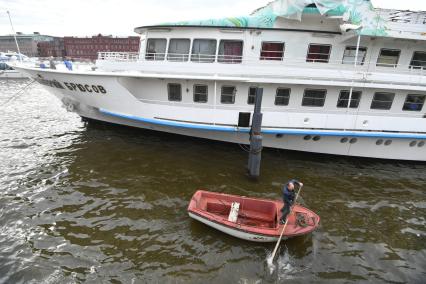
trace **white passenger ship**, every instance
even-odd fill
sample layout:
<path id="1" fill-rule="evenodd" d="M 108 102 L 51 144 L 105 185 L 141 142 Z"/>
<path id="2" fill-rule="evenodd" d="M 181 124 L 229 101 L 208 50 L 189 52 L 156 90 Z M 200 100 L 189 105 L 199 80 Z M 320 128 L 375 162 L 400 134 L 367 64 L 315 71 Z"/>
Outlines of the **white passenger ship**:
<path id="1" fill-rule="evenodd" d="M 426 161 L 426 118 L 424 105 L 426 94 L 426 13 L 383 9 L 375 9 L 368 0 L 276 0 L 253 12 L 250 16 L 217 20 L 185 22 L 139 27 L 134 30 L 141 35 L 141 53 L 101 53 L 93 71 L 64 71 L 34 68 L 23 63 L 16 64 L 15 68 L 27 73 L 56 94 L 67 107 L 85 118 L 209 139 L 245 144 L 249 143 L 249 121 L 246 113 L 252 113 L 256 88 L 263 88 L 262 123 L 263 145 L 267 147 L 321 153 L 390 159 Z"/>

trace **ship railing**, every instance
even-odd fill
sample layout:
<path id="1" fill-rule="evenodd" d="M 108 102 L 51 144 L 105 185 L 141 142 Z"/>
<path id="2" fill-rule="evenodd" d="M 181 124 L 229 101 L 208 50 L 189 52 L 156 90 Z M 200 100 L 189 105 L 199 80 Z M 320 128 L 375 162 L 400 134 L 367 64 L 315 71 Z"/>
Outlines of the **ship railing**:
<path id="1" fill-rule="evenodd" d="M 139 58 L 139 52 L 98 52 L 98 60 L 118 61 L 137 61 Z"/>
<path id="2" fill-rule="evenodd" d="M 356 66 L 354 65 L 355 56 L 346 56 L 339 60 L 330 60 L 321 53 L 317 58 L 310 57 L 296 58 L 258 56 L 223 55 L 207 54 L 198 54 L 158 53 L 152 52 L 144 54 L 140 54 L 136 52 L 100 52 L 97 60 L 120 61 L 125 61 L 132 62 L 136 61 L 145 62 L 170 62 L 172 65 L 174 62 L 189 63 L 210 63 L 233 64 L 239 64 L 258 67 L 265 66 L 305 67 L 316 69 L 332 69 L 349 71 L 354 70 L 364 72 L 374 72 L 391 73 L 419 75 L 426 76 L 426 62 L 418 60 L 412 61 L 410 65 L 381 62 L 364 61 L 364 58 L 358 58 Z"/>

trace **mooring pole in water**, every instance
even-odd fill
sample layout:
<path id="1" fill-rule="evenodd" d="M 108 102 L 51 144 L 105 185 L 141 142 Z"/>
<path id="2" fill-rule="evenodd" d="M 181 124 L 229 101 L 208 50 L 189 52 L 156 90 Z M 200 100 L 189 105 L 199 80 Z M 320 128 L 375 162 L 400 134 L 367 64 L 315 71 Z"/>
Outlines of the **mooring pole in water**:
<path id="1" fill-rule="evenodd" d="M 259 177 L 260 173 L 261 154 L 262 148 L 262 139 L 261 132 L 262 118 L 261 107 L 263 92 L 263 88 L 257 88 L 256 90 L 254 110 L 252 121 L 250 136 L 250 148 L 248 164 L 248 169 L 250 177 Z"/>

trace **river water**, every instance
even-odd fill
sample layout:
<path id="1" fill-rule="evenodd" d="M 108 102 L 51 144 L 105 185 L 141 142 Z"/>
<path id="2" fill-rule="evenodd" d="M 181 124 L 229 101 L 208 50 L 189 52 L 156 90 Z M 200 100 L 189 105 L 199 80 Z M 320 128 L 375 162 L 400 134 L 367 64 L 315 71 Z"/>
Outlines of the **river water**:
<path id="1" fill-rule="evenodd" d="M 26 91 L 9 100 L 30 81 L 2 80 L 0 87 L 0 283 L 147 283 L 299 283 L 360 282 L 425 283 L 426 272 L 426 164 L 340 157 L 264 149 L 260 179 L 256 183 L 246 177 L 244 168 L 248 155 L 235 145 L 98 123 L 84 123 L 77 115 L 67 112 L 53 95 L 34 83 Z M 199 188 L 254 197 L 280 198 L 280 185 L 293 177 L 301 179 L 305 185 L 301 194 L 303 203 L 321 216 L 321 226 L 314 234 L 285 241 L 280 246 L 274 272 L 270 273 L 265 261 L 276 244 L 260 244 L 247 242 L 225 235 L 189 218 L 185 210 L 192 195 Z"/>

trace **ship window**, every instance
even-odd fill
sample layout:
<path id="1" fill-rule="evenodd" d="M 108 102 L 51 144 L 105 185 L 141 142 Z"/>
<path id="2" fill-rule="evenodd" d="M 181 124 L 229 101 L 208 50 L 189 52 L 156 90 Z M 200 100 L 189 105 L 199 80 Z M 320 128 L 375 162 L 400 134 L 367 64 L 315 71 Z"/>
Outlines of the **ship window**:
<path id="1" fill-rule="evenodd" d="M 248 93 L 248 97 L 247 104 L 251 104 L 251 105 L 255 104 L 255 100 L 256 96 L 257 87 L 250 87 Z"/>
<path id="2" fill-rule="evenodd" d="M 303 99 L 302 102 L 302 106 L 307 106 L 320 107 L 324 106 L 326 94 L 326 90 L 320 89 L 306 89 L 304 93 Z"/>
<path id="3" fill-rule="evenodd" d="M 277 88 L 275 100 L 275 105 L 286 106 L 289 104 L 290 90 L 289 88 Z"/>
<path id="4" fill-rule="evenodd" d="M 190 46 L 190 40 L 188 39 L 170 39 L 167 58 L 170 61 L 176 61 L 180 62 L 189 60 L 188 59 Z"/>
<path id="5" fill-rule="evenodd" d="M 194 85 L 194 93 L 193 98 L 194 102 L 202 103 L 206 103 L 208 98 L 208 86 L 206 85 Z"/>
<path id="6" fill-rule="evenodd" d="M 375 92 L 371 105 L 371 109 L 375 109 L 388 110 L 391 108 L 395 94 L 394 93 L 378 92 L 376 94 Z"/>
<path id="7" fill-rule="evenodd" d="M 309 62 L 317 62 L 328 63 L 331 49 L 331 45 L 311 44 L 310 43 L 308 50 L 307 58 L 306 61 Z"/>
<path id="8" fill-rule="evenodd" d="M 181 84 L 171 83 L 169 83 L 168 86 L 168 100 L 171 101 L 181 101 L 182 99 L 181 88 Z"/>
<path id="9" fill-rule="evenodd" d="M 194 39 L 193 44 L 191 57 L 191 61 L 196 62 L 213 62 L 215 61 L 216 49 L 217 42 L 213 39 Z"/>
<path id="10" fill-rule="evenodd" d="M 242 53 L 243 43 L 242 41 L 234 40 L 221 40 L 219 47 L 218 60 L 218 62 L 227 63 L 241 63 L 242 61 Z"/>
<path id="11" fill-rule="evenodd" d="M 424 95 L 408 94 L 405 101 L 403 106 L 403 110 L 408 111 L 421 111 L 424 103 L 425 102 L 425 98 L 426 96 Z"/>
<path id="12" fill-rule="evenodd" d="M 399 59 L 400 51 L 401 50 L 389 49 L 381 49 L 380 54 L 377 61 L 377 66 L 386 67 L 396 67 L 397 64 Z"/>
<path id="13" fill-rule="evenodd" d="M 284 43 L 280 42 L 262 42 L 262 47 L 261 51 L 260 60 L 282 60 L 284 51 Z"/>
<path id="14" fill-rule="evenodd" d="M 221 91 L 221 103 L 226 104 L 233 104 L 235 103 L 235 99 L 236 87 L 234 86 L 222 86 Z"/>
<path id="15" fill-rule="evenodd" d="M 164 60 L 166 50 L 167 40 L 165 39 L 151 39 L 153 38 L 147 40 L 146 54 L 145 59 L 150 60 Z"/>
<path id="16" fill-rule="evenodd" d="M 414 52 L 412 59 L 410 63 L 410 67 L 413 68 L 422 68 L 426 69 L 426 52 L 420 52 L 416 51 L 418 52 Z"/>
<path id="17" fill-rule="evenodd" d="M 352 46 L 347 46 L 344 52 L 342 63 L 345 64 L 353 64 L 355 63 L 356 47 Z M 367 49 L 364 47 L 359 47 L 358 52 L 357 61 L 357 65 L 363 65 L 364 63 L 365 58 Z"/>
<path id="18" fill-rule="evenodd" d="M 337 107 L 340 108 L 347 108 L 348 106 L 348 104 L 350 92 L 349 90 L 342 90 L 339 95 L 339 97 L 337 103 Z M 350 108 L 358 108 L 361 96 L 361 92 L 359 91 L 353 91 L 352 94 L 351 99 Z"/>

